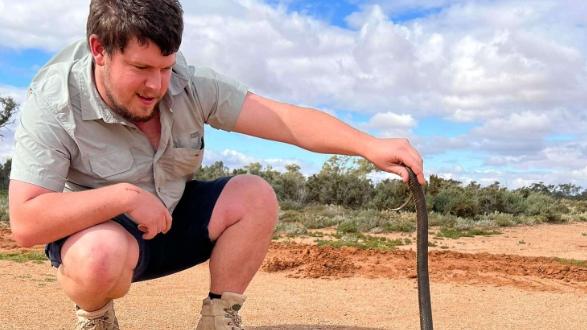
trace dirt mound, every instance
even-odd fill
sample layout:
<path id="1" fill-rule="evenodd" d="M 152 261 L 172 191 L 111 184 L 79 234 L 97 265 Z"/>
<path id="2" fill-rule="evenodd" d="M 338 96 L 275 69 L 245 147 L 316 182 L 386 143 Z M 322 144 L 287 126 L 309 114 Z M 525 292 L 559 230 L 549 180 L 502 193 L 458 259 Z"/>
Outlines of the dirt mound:
<path id="1" fill-rule="evenodd" d="M 487 284 L 499 286 L 508 285 L 532 290 L 553 291 L 578 289 L 587 293 L 587 268 L 565 264 L 555 258 L 518 256 L 510 255 L 495 255 L 487 253 L 470 254 L 451 251 L 431 251 L 429 255 L 429 270 L 431 281 L 442 282 L 455 282 L 467 284 Z M 356 276 L 371 278 L 416 278 L 416 254 L 412 251 L 399 250 L 391 251 L 365 250 L 353 248 L 337 248 L 289 243 L 273 243 L 262 269 L 268 272 L 288 272 L 288 277 L 301 278 L 321 278 L 332 279 Z"/>
<path id="2" fill-rule="evenodd" d="M 313 278 L 346 277 L 354 276 L 360 272 L 361 266 L 355 264 L 350 251 L 346 249 L 322 248 L 318 248 L 314 246 L 289 244 L 272 244 L 269 255 L 263 267 L 263 271 L 272 272 L 294 270 L 303 277 Z"/>

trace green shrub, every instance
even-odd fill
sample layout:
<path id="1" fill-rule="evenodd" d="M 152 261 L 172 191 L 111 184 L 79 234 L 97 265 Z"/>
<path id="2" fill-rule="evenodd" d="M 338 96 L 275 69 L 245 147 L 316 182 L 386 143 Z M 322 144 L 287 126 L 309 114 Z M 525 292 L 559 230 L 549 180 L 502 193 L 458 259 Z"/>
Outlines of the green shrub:
<path id="1" fill-rule="evenodd" d="M 0 222 L 8 222 L 9 220 L 8 205 L 8 201 L 7 192 L 5 191 L 0 191 Z"/>
<path id="2" fill-rule="evenodd" d="M 289 200 L 284 200 L 279 202 L 281 210 L 301 210 L 304 208 L 304 204 L 302 202 Z"/>
<path id="3" fill-rule="evenodd" d="M 526 208 L 524 197 L 521 193 L 508 191 L 506 188 L 500 186 L 498 182 L 496 182 L 486 188 L 480 188 L 475 185 L 470 185 L 467 187 L 470 192 L 471 193 L 476 195 L 478 200 L 480 214 L 488 214 L 496 212 L 512 214 L 516 215 L 522 213 Z"/>
<path id="4" fill-rule="evenodd" d="M 314 205 L 298 210 L 289 209 L 280 211 L 279 222 L 299 222 L 309 229 L 317 229 L 331 227 L 336 225 L 344 221 L 346 217 L 345 213 L 350 212 L 339 206 L 323 205 Z"/>
<path id="5" fill-rule="evenodd" d="M 368 207 L 380 210 L 387 210 L 396 208 L 403 204 L 409 196 L 409 189 L 406 184 L 399 180 L 393 180 L 385 179 L 377 184 L 374 189 L 373 197 L 369 200 Z M 408 203 L 404 209 L 414 211 L 414 203 Z"/>
<path id="6" fill-rule="evenodd" d="M 341 215 L 345 215 L 351 211 L 342 206 L 330 204 L 310 204 L 304 208 L 304 213 L 318 215 L 330 218 L 335 217 Z"/>
<path id="7" fill-rule="evenodd" d="M 574 266 L 587 269 L 587 261 L 583 260 L 571 259 L 559 258 L 555 258 L 555 260 L 562 264 Z"/>
<path id="8" fill-rule="evenodd" d="M 279 222 L 276 227 L 274 233 L 278 235 L 280 234 L 284 234 L 291 237 L 292 236 L 306 235 L 308 232 L 307 228 L 302 224 L 298 222 Z"/>
<path id="9" fill-rule="evenodd" d="M 410 243 L 401 239 L 397 239 L 391 240 L 384 237 L 376 237 L 359 233 L 346 233 L 348 234 L 341 235 L 339 239 L 335 240 L 317 240 L 317 244 L 320 246 L 345 247 L 353 247 L 361 249 L 393 250 L 398 246 Z"/>
<path id="10" fill-rule="evenodd" d="M 359 231 L 357 222 L 350 220 L 345 220 L 337 226 L 337 233 L 343 234 L 352 233 L 358 233 Z"/>
<path id="11" fill-rule="evenodd" d="M 381 211 L 372 209 L 368 210 L 355 210 L 347 213 L 339 224 L 339 228 L 343 228 L 343 230 L 353 230 L 356 228 L 356 232 L 411 232 L 415 231 L 416 225 L 416 217 L 415 213 L 389 211 L 385 210 Z"/>
<path id="12" fill-rule="evenodd" d="M 457 219 L 458 217 L 448 214 L 443 214 L 435 212 L 430 212 L 428 216 L 429 220 L 429 226 L 454 226 L 455 223 L 456 225 Z"/>
<path id="13" fill-rule="evenodd" d="M 44 253 L 40 251 L 23 251 L 21 252 L 0 252 L 0 260 L 6 260 L 13 261 L 21 263 L 25 262 L 32 261 L 36 263 L 41 263 L 47 259 Z"/>
<path id="14" fill-rule="evenodd" d="M 522 214 L 526 210 L 527 206 L 524 196 L 520 193 L 517 192 L 503 191 L 503 208 L 499 211 L 505 213 L 516 215 Z"/>
<path id="15" fill-rule="evenodd" d="M 285 222 L 283 223 L 292 222 L 303 222 L 304 220 L 304 213 L 297 210 L 287 210 L 283 211 L 283 209 L 280 213 L 279 218 L 279 222 Z"/>
<path id="16" fill-rule="evenodd" d="M 357 228 L 359 232 L 365 232 L 369 231 L 374 228 L 379 227 L 386 222 L 381 212 L 373 209 L 368 209 L 366 210 L 357 210 L 353 212 L 347 216 L 348 221 L 355 223 Z"/>
<path id="17" fill-rule="evenodd" d="M 455 239 L 461 237 L 471 237 L 479 235 L 486 236 L 500 234 L 500 232 L 493 230 L 482 229 L 482 228 L 463 229 L 444 227 L 442 227 L 438 234 L 439 237 L 443 237 Z"/>
<path id="18" fill-rule="evenodd" d="M 525 213 L 526 215 L 535 216 L 542 220 L 542 222 L 554 223 L 563 222 L 562 214 L 569 212 L 568 208 L 561 204 L 561 202 L 548 195 L 541 193 L 530 193 L 526 200 L 527 207 Z"/>
<path id="19" fill-rule="evenodd" d="M 416 229 L 416 222 L 414 221 L 406 221 L 400 220 L 400 221 L 388 223 L 383 226 L 383 229 L 387 232 L 414 232 Z"/>
<path id="20" fill-rule="evenodd" d="M 587 213 L 587 200 L 582 200 L 580 201 L 575 201 L 577 202 L 573 203 L 574 207 L 574 211 L 577 213 Z"/>
<path id="21" fill-rule="evenodd" d="M 354 209 L 360 208 L 366 205 L 370 200 L 372 195 L 373 187 L 370 180 L 363 178 L 350 175 L 346 175 L 335 173 L 327 173 L 321 172 L 308 178 L 306 185 L 307 192 L 305 196 L 307 202 L 311 203 L 332 204 L 339 205 Z"/>
<path id="22" fill-rule="evenodd" d="M 437 195 L 433 196 L 431 202 L 432 206 L 432 210 L 444 214 L 451 214 L 460 217 L 475 217 L 479 212 L 479 203 L 477 197 L 471 192 L 460 187 L 451 187 L 440 191 Z"/>
<path id="23" fill-rule="evenodd" d="M 506 227 L 515 225 L 517 222 L 514 215 L 511 214 L 503 213 L 496 212 L 492 214 L 490 219 L 493 220 L 496 225 L 500 227 Z"/>

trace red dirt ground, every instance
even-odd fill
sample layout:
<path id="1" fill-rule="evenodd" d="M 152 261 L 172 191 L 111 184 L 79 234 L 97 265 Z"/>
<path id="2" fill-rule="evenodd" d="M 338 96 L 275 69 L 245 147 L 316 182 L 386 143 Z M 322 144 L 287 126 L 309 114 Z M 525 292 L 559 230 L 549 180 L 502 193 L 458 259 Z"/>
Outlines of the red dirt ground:
<path id="1" fill-rule="evenodd" d="M 587 267 L 583 266 L 587 255 L 587 222 L 558 225 L 544 225 L 503 229 L 501 235 L 450 240 L 430 237 L 436 247 L 430 247 L 429 266 L 435 327 L 441 329 L 582 329 L 587 322 Z M 293 242 L 273 242 L 264 264 L 247 291 L 249 298 L 242 313 L 247 329 L 265 330 L 270 329 L 296 330 L 301 329 L 357 330 L 378 329 L 418 329 L 415 253 L 413 245 L 403 246 L 393 251 L 362 250 L 354 248 L 317 247 L 310 237 Z M 18 263 L 0 260 L 0 329 L 70 329 L 73 319 L 71 303 L 59 288 L 54 271 L 48 263 Z M 116 301 L 119 320 L 123 329 L 192 329 L 198 319 L 201 297 L 207 293 L 209 277 L 207 263 L 161 279 L 134 284 L 128 295 Z M 0 227 L 0 252 L 22 250 L 10 238 L 10 230 Z M 391 234 L 399 237 L 414 239 L 411 234 Z"/>

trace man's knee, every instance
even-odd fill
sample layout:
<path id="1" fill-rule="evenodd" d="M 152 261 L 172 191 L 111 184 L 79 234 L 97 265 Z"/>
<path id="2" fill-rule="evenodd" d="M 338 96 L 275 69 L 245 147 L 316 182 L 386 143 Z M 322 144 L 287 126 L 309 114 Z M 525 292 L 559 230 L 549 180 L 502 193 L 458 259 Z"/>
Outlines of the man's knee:
<path id="1" fill-rule="evenodd" d="M 270 184 L 264 179 L 255 175 L 241 175 L 232 179 L 244 181 L 240 184 L 244 186 L 243 191 L 243 196 L 246 200 L 244 204 L 246 207 L 246 212 L 257 213 L 262 213 L 264 219 L 268 225 L 274 225 L 277 220 L 278 208 L 278 201 L 274 190 Z"/>
<path id="2" fill-rule="evenodd" d="M 229 227 L 237 222 L 247 219 L 246 221 L 253 221 L 271 233 L 277 222 L 278 210 L 278 204 L 275 192 L 269 183 L 259 176 L 251 175 L 238 175 L 231 179 L 225 187 L 215 207 L 209 227 L 210 235 L 213 240 L 217 238 L 219 234 Z"/>
<path id="3" fill-rule="evenodd" d="M 71 236 L 65 243 L 61 251 L 62 261 L 62 274 L 90 290 L 109 290 L 117 284 L 121 278 L 133 270 L 138 260 L 138 245 L 135 239 L 117 223 L 109 222 L 85 230 Z"/>

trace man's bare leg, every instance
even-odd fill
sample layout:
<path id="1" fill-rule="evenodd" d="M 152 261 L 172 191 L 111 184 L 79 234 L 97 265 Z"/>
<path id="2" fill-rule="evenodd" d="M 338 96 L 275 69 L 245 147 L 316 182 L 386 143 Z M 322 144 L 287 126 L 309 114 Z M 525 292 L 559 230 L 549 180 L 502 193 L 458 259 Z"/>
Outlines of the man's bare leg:
<path id="1" fill-rule="evenodd" d="M 67 239 L 61 251 L 62 263 L 58 270 L 58 281 L 68 297 L 82 309 L 88 311 L 98 310 L 112 300 L 124 296 L 129 290 L 132 279 L 133 271 L 138 261 L 139 250 L 137 240 L 123 228 L 120 224 L 110 221 L 87 229 L 73 235 Z"/>
<path id="2" fill-rule="evenodd" d="M 274 192 L 271 186 L 261 178 L 253 175 L 240 175 L 233 178 L 227 183 L 218 199 L 209 224 L 209 235 L 212 240 L 217 240 L 210 259 L 210 266 L 211 282 L 210 291 L 219 294 L 226 292 L 243 293 L 259 268 L 266 254 L 278 216 L 278 203 Z"/>

